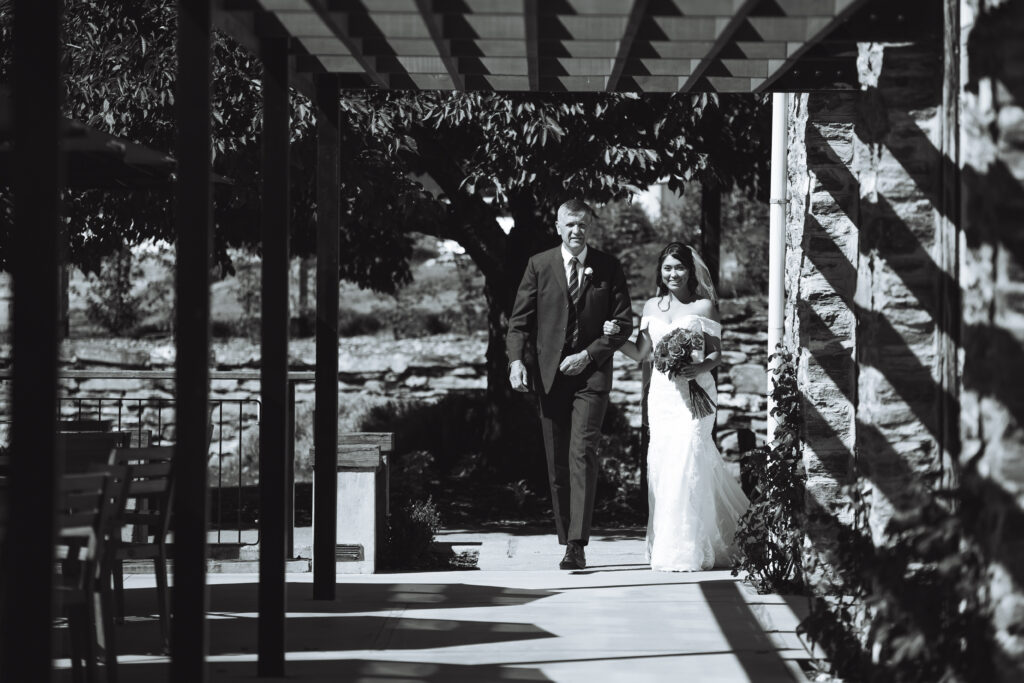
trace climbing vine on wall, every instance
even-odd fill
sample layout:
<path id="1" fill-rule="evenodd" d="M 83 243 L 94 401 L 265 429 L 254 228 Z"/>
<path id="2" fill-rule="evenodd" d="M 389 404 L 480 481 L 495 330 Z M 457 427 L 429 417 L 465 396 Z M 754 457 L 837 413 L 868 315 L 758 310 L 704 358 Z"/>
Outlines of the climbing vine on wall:
<path id="1" fill-rule="evenodd" d="M 853 522 L 838 527 L 836 547 L 826 554 L 807 554 L 807 575 L 835 578 L 814 586 L 810 615 L 801 623 L 800 630 L 827 651 L 833 672 L 850 680 L 895 681 L 972 681 L 993 680 L 993 641 L 988 614 L 989 606 L 982 582 L 986 563 L 969 530 L 977 522 L 962 498 L 962 489 L 933 491 L 912 509 L 900 511 L 888 522 L 881 543 L 872 542 L 868 526 L 872 486 L 866 478 L 858 477 L 855 483 L 843 488 L 846 507 L 842 515 Z"/>
<path id="2" fill-rule="evenodd" d="M 805 476 L 799 450 L 800 405 L 793 354 L 780 348 L 770 359 L 774 361 L 772 397 L 774 401 L 773 416 L 779 421 L 774 443 L 745 454 L 744 477 L 752 486 L 750 507 L 740 521 L 736 536 L 740 559 L 733 573 L 745 572 L 747 580 L 760 592 L 800 592 L 805 584 L 801 555 L 804 532 L 804 488 Z"/>
<path id="3" fill-rule="evenodd" d="M 829 672 L 845 679 L 901 682 L 993 680 L 994 638 L 989 621 L 990 601 L 982 586 L 987 562 L 973 535 L 984 526 L 962 484 L 954 488 L 923 492 L 918 505 L 894 514 L 878 541 L 869 530 L 872 493 L 871 479 L 857 471 L 838 499 L 846 502 L 833 514 L 849 523 L 834 523 L 834 546 L 813 553 L 805 544 L 809 519 L 805 497 L 805 475 L 800 454 L 800 400 L 793 354 L 780 348 L 772 359 L 777 361 L 773 376 L 774 415 L 779 421 L 774 444 L 746 453 L 743 474 L 752 501 L 741 521 L 736 536 L 740 557 L 734 575 L 742 574 L 759 592 L 808 593 L 811 611 L 798 630 L 826 653 Z M 971 481 L 970 475 L 961 471 L 961 482 Z"/>

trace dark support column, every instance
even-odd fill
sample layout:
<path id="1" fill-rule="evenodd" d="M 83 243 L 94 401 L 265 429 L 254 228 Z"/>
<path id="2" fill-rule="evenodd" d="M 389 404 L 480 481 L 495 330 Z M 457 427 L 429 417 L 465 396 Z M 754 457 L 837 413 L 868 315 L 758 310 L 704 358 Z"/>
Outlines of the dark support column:
<path id="1" fill-rule="evenodd" d="M 959 142 L 960 130 L 959 114 L 961 54 L 960 0 L 944 0 L 942 115 L 941 209 L 937 212 L 936 247 L 936 263 L 949 277 L 940 278 L 937 344 L 939 371 L 940 432 L 938 438 L 942 452 L 942 486 L 952 488 L 958 485 L 956 464 L 960 455 L 960 387 L 958 350 L 961 345 L 960 330 L 962 315 L 959 278 L 961 215 L 960 192 L 961 180 Z"/>
<path id="2" fill-rule="evenodd" d="M 701 185 L 701 246 L 700 253 L 708 268 L 715 288 L 719 290 L 720 273 L 721 225 L 721 188 L 715 180 L 704 180 Z M 717 367 L 711 372 L 717 383 L 719 375 Z M 717 438 L 717 421 L 712 428 L 713 437 Z"/>
<path id="3" fill-rule="evenodd" d="M 715 287 L 719 288 L 720 270 L 721 220 L 721 190 L 718 184 L 712 180 L 704 180 L 701 185 L 701 254 L 707 265 L 712 277 Z"/>
<path id="4" fill-rule="evenodd" d="M 313 595 L 315 599 L 331 600 L 335 598 L 335 566 L 337 487 L 338 348 L 339 200 L 339 91 L 337 79 L 332 75 L 317 77 L 316 86 L 318 164 L 317 171 L 317 270 L 316 363 L 314 460 Z"/>
<path id="5" fill-rule="evenodd" d="M 294 527 L 295 515 L 294 484 L 295 450 L 296 382 L 288 379 L 287 386 L 287 401 L 286 406 L 287 424 L 286 433 L 285 484 L 285 512 L 286 516 L 284 521 L 285 537 L 285 550 L 287 559 L 295 557 L 294 546 Z"/>
<path id="6" fill-rule="evenodd" d="M 259 676 L 284 676 L 286 523 L 287 477 L 286 473 L 288 417 L 287 413 L 289 242 L 289 136 L 288 43 L 286 38 L 268 38 L 263 41 L 261 58 L 263 62 L 262 209 L 261 237 L 262 243 L 261 395 L 262 401 L 259 467 L 260 510 L 259 609 L 257 645 Z"/>
<path id="7" fill-rule="evenodd" d="M 179 0 L 178 65 L 176 85 L 178 178 L 175 201 L 177 252 L 176 275 L 176 402 L 178 429 L 175 458 L 177 471 L 173 505 L 174 545 L 170 681 L 207 681 L 206 653 L 208 649 L 206 571 L 206 535 L 209 513 L 207 478 L 210 323 L 210 258 L 213 242 L 210 150 L 211 146 L 211 12 L 209 0 Z"/>
<path id="8" fill-rule="evenodd" d="M 34 683 L 52 679 L 53 560 L 56 530 L 55 506 L 56 482 L 61 469 L 56 448 L 57 368 L 59 335 L 60 221 L 62 166 L 59 149 L 61 92 L 60 49 L 61 0 L 18 0 L 14 5 L 14 57 L 13 66 L 15 178 L 13 188 L 14 195 L 13 322 L 12 454 L 10 467 L 9 518 L 3 572 L 4 609 L 2 614 L 3 656 L 0 660 L 0 679 L 14 683 Z"/>

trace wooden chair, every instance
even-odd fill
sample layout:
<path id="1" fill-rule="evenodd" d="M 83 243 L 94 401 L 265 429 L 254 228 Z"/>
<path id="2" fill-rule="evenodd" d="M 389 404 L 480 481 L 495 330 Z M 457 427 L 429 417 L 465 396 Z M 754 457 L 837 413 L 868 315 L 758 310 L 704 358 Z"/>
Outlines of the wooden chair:
<path id="1" fill-rule="evenodd" d="M 127 476 L 125 468 L 112 467 L 102 471 L 62 475 L 58 491 L 57 512 L 59 536 L 55 552 L 61 569 L 55 581 L 58 603 L 67 616 L 70 635 L 73 676 L 76 681 L 83 681 L 83 661 L 86 681 L 99 681 L 98 660 L 103 659 L 106 681 L 117 681 L 117 659 L 110 590 L 109 557 L 111 542 L 119 530 L 117 526 L 118 511 L 124 506 Z M 102 657 L 96 651 L 102 649 Z"/>
<path id="2" fill-rule="evenodd" d="M 66 473 L 85 473 L 91 471 L 96 466 L 108 464 L 111 451 L 116 448 L 128 447 L 131 442 L 131 432 L 59 432 L 58 437 L 58 450 L 63 452 Z"/>
<path id="3" fill-rule="evenodd" d="M 140 448 L 117 448 L 110 453 L 110 465 L 128 467 L 126 501 L 118 521 L 121 532 L 115 535 L 114 548 L 111 555 L 111 572 L 118 619 L 124 619 L 124 561 L 129 560 L 153 560 L 157 586 L 157 596 L 161 633 L 165 651 L 169 650 L 169 609 L 167 567 L 167 537 L 170 525 L 174 475 L 173 458 L 174 446 Z M 126 528 L 130 530 L 130 540 L 124 539 Z"/>

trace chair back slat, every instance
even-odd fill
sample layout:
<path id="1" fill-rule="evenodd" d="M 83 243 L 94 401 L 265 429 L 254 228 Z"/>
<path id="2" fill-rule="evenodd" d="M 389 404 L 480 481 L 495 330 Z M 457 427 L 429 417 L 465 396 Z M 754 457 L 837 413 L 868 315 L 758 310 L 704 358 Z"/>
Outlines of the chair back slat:
<path id="1" fill-rule="evenodd" d="M 126 511 L 122 517 L 123 522 L 135 525 L 150 525 L 159 524 L 163 514 L 159 512 L 150 512 L 144 511 L 140 512 Z"/>
<path id="2" fill-rule="evenodd" d="M 61 537 L 57 545 L 58 558 L 62 561 L 66 575 L 94 580 L 99 578 L 104 567 L 106 542 L 114 532 L 116 518 L 124 502 L 124 489 L 123 481 L 127 471 L 123 468 L 110 468 L 105 465 L 103 470 L 81 473 L 64 474 L 60 479 L 56 504 L 57 522 Z M 77 563 L 73 568 L 69 563 Z"/>
<path id="3" fill-rule="evenodd" d="M 90 471 L 94 466 L 108 464 L 111 451 L 116 448 L 128 447 L 132 435 L 128 432 L 60 432 L 58 436 L 58 449 L 63 453 L 65 464 L 65 471 L 69 473 L 82 473 Z"/>
<path id="4" fill-rule="evenodd" d="M 171 462 L 137 462 L 125 465 L 131 467 L 133 480 L 145 479 L 164 478 L 169 477 L 171 468 Z"/>
<path id="5" fill-rule="evenodd" d="M 169 486 L 169 482 L 167 478 L 158 480 L 154 479 L 140 481 L 136 480 L 131 481 L 129 485 L 129 496 L 133 497 L 154 496 L 167 493 Z"/>
<path id="6" fill-rule="evenodd" d="M 58 520 L 61 528 L 69 526 L 83 526 L 78 520 L 83 515 L 91 515 L 94 521 L 99 521 L 97 516 L 102 508 L 107 487 L 108 474 L 100 472 L 78 473 L 64 475 L 61 479 L 58 491 L 57 505 L 59 513 Z"/>
<path id="7" fill-rule="evenodd" d="M 143 448 L 117 448 L 110 455 L 110 464 L 128 467 L 128 480 L 125 509 L 121 516 L 120 523 L 132 527 L 131 540 L 145 543 L 150 535 L 154 542 L 162 543 L 169 532 L 174 469 L 173 462 L 174 446 L 152 446 Z"/>

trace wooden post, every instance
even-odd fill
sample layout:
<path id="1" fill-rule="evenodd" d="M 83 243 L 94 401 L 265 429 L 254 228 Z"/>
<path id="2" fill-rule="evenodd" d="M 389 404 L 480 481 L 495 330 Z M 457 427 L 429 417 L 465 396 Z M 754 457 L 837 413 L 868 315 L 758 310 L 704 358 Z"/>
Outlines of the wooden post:
<path id="1" fill-rule="evenodd" d="M 13 321 L 12 453 L 10 469 L 9 514 L 4 571 L 3 656 L 0 660 L 0 679 L 14 683 L 34 683 L 52 679 L 53 562 L 56 532 L 55 489 L 61 468 L 56 447 L 57 367 L 59 337 L 60 231 L 61 193 L 63 178 L 60 148 L 61 73 L 60 68 L 61 0 L 16 0 L 14 7 L 14 164 L 18 170 L 13 183 L 14 196 Z"/>
<path id="2" fill-rule="evenodd" d="M 289 378 L 287 385 L 286 413 L 287 417 L 286 432 L 286 454 L 284 468 L 286 480 L 285 485 L 285 515 L 284 525 L 286 558 L 295 558 L 294 545 L 294 530 L 295 510 L 294 493 L 295 479 L 294 475 L 295 459 L 295 453 L 296 381 Z"/>
<path id="3" fill-rule="evenodd" d="M 959 143 L 960 129 L 961 51 L 960 0 L 945 0 L 944 5 L 944 32 L 942 106 L 942 147 L 941 208 L 936 213 L 937 227 L 936 234 L 937 266 L 950 277 L 940 278 L 937 343 L 939 368 L 940 431 L 938 437 L 942 455 L 942 485 L 951 489 L 957 485 L 957 464 L 960 454 L 960 377 L 958 353 L 961 344 L 960 327 L 962 319 L 959 272 L 960 217 L 961 213 L 960 192 L 961 180 Z"/>
<path id="4" fill-rule="evenodd" d="M 262 214 L 261 233 L 262 247 L 261 392 L 262 406 L 259 465 L 260 514 L 259 607 L 257 643 L 259 677 L 284 676 L 286 523 L 287 477 L 286 473 L 288 417 L 287 413 L 289 242 L 289 141 L 288 38 L 268 37 L 262 41 L 264 119 L 262 142 Z"/>
<path id="5" fill-rule="evenodd" d="M 317 171 L 317 210 L 316 361 L 314 459 L 313 599 L 331 600 L 335 599 L 335 555 L 337 492 L 338 343 L 339 203 L 339 91 L 337 79 L 334 75 L 317 76 L 316 87 L 318 164 Z"/>
<path id="6" fill-rule="evenodd" d="M 211 168 L 211 10 L 209 0 L 179 0 L 178 65 L 176 85 L 178 178 L 175 201 L 177 241 L 176 268 L 176 349 L 175 381 L 178 430 L 175 457 L 177 472 L 174 493 L 174 549 L 171 645 L 171 680 L 208 681 L 205 659 L 208 652 L 206 570 L 206 537 L 209 514 L 207 472 L 210 329 L 210 256 L 213 246 Z"/>
<path id="7" fill-rule="evenodd" d="M 721 224 L 721 189 L 715 180 L 704 180 L 701 184 L 701 254 L 710 272 L 714 286 L 718 289 L 720 276 Z"/>

